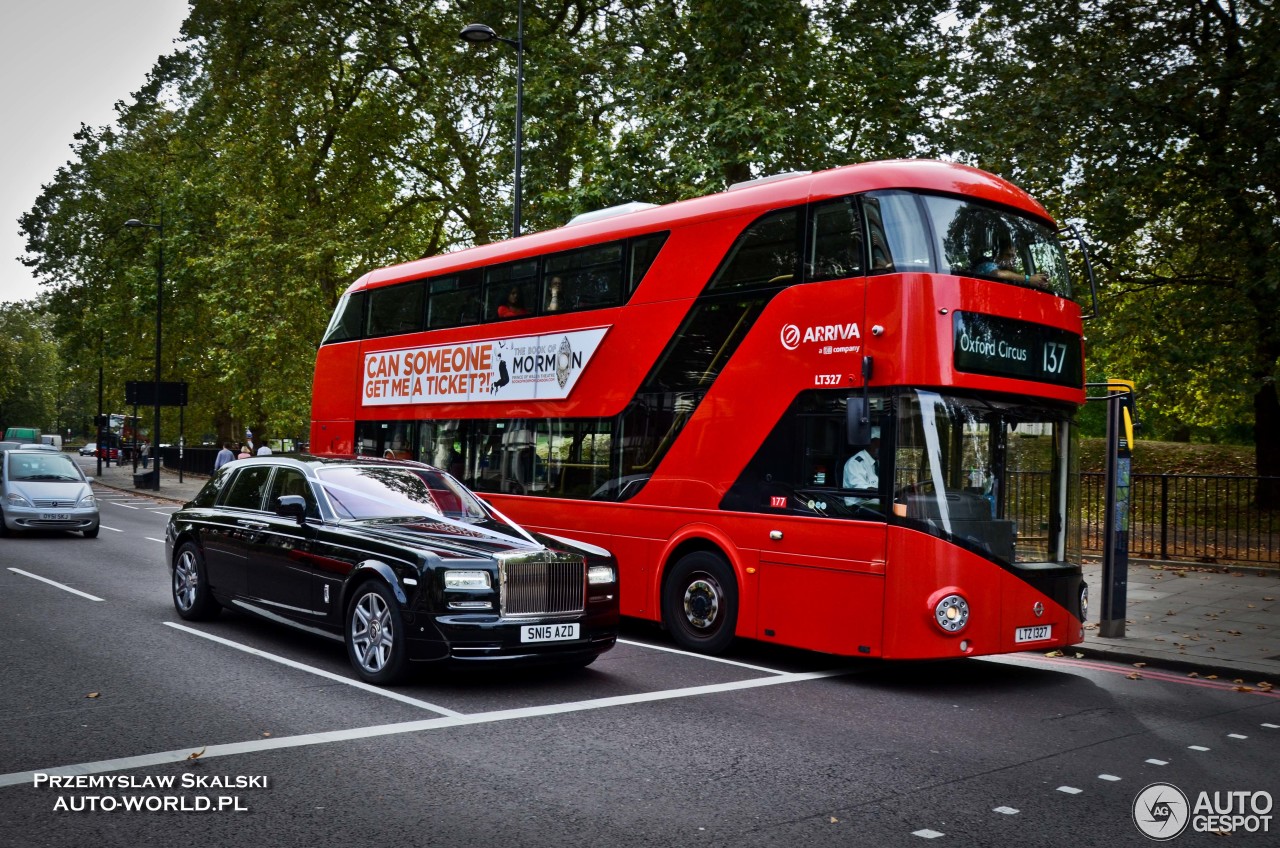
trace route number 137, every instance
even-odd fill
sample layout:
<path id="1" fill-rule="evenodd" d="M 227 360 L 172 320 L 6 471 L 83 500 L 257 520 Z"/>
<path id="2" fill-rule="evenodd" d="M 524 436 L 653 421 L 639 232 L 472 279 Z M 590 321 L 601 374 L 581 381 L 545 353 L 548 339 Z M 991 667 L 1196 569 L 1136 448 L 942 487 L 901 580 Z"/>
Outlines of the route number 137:
<path id="1" fill-rule="evenodd" d="M 1046 373 L 1055 374 L 1062 374 L 1065 364 L 1067 345 L 1060 343 L 1045 343 L 1043 349 L 1043 369 Z"/>

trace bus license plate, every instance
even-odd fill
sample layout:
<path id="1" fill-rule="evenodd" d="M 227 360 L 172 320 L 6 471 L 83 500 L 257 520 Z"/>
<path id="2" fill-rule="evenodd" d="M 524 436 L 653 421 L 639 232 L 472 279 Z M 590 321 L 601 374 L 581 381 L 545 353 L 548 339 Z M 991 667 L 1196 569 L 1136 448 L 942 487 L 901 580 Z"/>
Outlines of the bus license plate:
<path id="1" fill-rule="evenodd" d="M 41 513 L 41 520 L 70 520 L 71 518 L 70 513 Z"/>
<path id="2" fill-rule="evenodd" d="M 1021 643 L 1047 640 L 1052 637 L 1052 625 L 1041 625 L 1037 626 L 1021 627 L 1015 630 L 1015 643 Z"/>
<path id="3" fill-rule="evenodd" d="M 577 639 L 579 634 L 579 623 L 570 624 L 536 625 L 524 625 L 521 629 L 521 643 L 527 643 L 560 641 Z"/>

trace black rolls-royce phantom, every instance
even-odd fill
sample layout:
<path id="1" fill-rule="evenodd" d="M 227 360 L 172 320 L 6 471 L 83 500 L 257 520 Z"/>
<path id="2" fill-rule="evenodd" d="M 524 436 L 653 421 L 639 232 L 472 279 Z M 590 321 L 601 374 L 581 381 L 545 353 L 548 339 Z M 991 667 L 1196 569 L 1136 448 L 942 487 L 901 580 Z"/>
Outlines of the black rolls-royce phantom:
<path id="1" fill-rule="evenodd" d="M 220 468 L 193 501 L 171 516 L 165 536 L 174 605 L 182 619 L 212 619 L 223 606 L 343 639 L 355 671 L 366 681 L 386 685 L 402 679 L 413 663 L 449 660 L 494 661 L 550 661 L 584 666 L 615 644 L 619 618 L 617 567 L 611 553 L 593 546 L 527 532 L 475 496 L 449 474 L 421 463 L 375 459 L 267 456 L 234 461 Z"/>

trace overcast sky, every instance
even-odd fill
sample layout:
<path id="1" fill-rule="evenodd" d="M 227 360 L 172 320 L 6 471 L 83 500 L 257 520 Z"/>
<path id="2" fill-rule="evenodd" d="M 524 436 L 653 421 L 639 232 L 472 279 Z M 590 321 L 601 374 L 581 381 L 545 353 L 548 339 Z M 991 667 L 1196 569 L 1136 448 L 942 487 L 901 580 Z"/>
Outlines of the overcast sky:
<path id="1" fill-rule="evenodd" d="M 4 117 L 0 138 L 0 302 L 32 299 L 41 291 L 29 270 L 17 259 L 24 251 L 24 240 L 18 236 L 18 217 L 32 207 L 42 188 L 71 157 L 69 146 L 80 125 L 100 126 L 114 122 L 114 102 L 127 99 L 143 85 L 158 56 L 171 52 L 188 9 L 186 0 L 0 0 L 0 112 Z"/>

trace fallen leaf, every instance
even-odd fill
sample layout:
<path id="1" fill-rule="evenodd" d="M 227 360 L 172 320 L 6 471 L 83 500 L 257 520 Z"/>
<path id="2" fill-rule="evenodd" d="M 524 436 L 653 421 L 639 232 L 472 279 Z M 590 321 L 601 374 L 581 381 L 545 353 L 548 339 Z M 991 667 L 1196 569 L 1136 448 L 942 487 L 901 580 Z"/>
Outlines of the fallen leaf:
<path id="1" fill-rule="evenodd" d="M 272 733 L 268 731 L 264 731 L 262 734 L 263 737 L 271 737 Z"/>
<path id="2" fill-rule="evenodd" d="M 1262 681 L 1257 684 L 1257 688 L 1261 691 L 1265 692 L 1270 691 L 1274 688 L 1272 683 L 1266 681 Z"/>
<path id="3" fill-rule="evenodd" d="M 1075 658 L 1080 659 L 1084 658 L 1086 656 L 1082 653 L 1076 652 L 1075 654 Z"/>
<path id="4" fill-rule="evenodd" d="M 1064 652 L 1060 650 L 1056 650 L 1048 652 L 1044 656 L 1051 657 L 1064 657 Z"/>
<path id="5" fill-rule="evenodd" d="M 1246 686 L 1235 686 L 1233 691 L 1244 692 L 1253 692 L 1255 688 Z"/>
<path id="6" fill-rule="evenodd" d="M 1190 678 L 1198 678 L 1199 674 L 1198 673 L 1193 671 L 1194 672 L 1190 672 L 1187 676 Z"/>
<path id="7" fill-rule="evenodd" d="M 1243 679 L 1236 679 L 1232 681 L 1234 682 L 1232 683 L 1238 684 L 1242 684 L 1244 683 Z"/>
<path id="8" fill-rule="evenodd" d="M 1143 662 L 1137 662 L 1133 663 L 1134 667 L 1141 668 L 1142 668 L 1146 667 L 1147 663 Z"/>
<path id="9" fill-rule="evenodd" d="M 1227 630 L 1228 635 L 1237 636 L 1242 635 L 1242 632 L 1237 630 Z"/>
<path id="10" fill-rule="evenodd" d="M 1264 597 L 1263 600 L 1266 601 L 1274 601 L 1274 597 Z"/>
<path id="11" fill-rule="evenodd" d="M 837 823 L 839 822 L 838 818 L 837 818 L 833 816 L 829 818 L 829 822 L 832 823 Z"/>
<path id="12" fill-rule="evenodd" d="M 199 752 L 194 752 L 188 755 L 187 759 L 192 760 L 197 759 L 203 755 L 207 749 L 207 745 L 206 747 L 202 747 Z"/>
<path id="13" fill-rule="evenodd" d="M 85 697 L 89 699 L 95 699 L 100 696 L 100 692 L 89 692 Z"/>
<path id="14" fill-rule="evenodd" d="M 1127 675 L 1127 679 L 1136 680 L 1143 679 L 1141 673 L 1135 672 Z"/>

